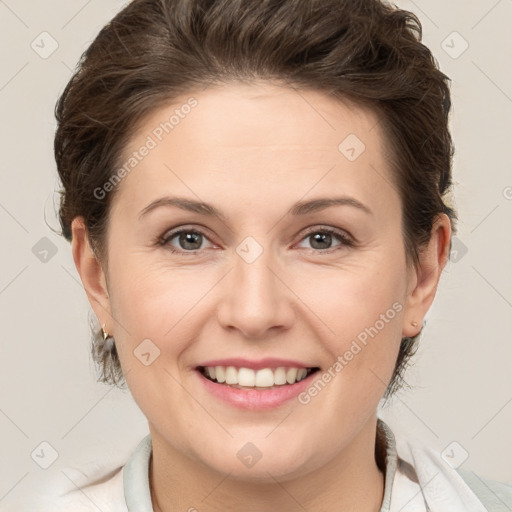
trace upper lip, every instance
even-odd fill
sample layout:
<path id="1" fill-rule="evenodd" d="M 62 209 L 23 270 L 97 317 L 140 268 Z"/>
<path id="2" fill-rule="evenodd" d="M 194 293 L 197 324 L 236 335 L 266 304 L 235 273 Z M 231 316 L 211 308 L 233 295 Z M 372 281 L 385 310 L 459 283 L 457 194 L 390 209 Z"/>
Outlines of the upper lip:
<path id="1" fill-rule="evenodd" d="M 266 358 L 258 360 L 251 360 L 243 358 L 227 358 L 225 359 L 210 360 L 200 363 L 196 368 L 202 367 L 229 366 L 233 366 L 239 368 L 248 368 L 256 370 L 266 368 L 290 367 L 299 368 L 315 368 L 315 366 L 302 363 L 302 362 L 292 360 L 276 358 Z"/>

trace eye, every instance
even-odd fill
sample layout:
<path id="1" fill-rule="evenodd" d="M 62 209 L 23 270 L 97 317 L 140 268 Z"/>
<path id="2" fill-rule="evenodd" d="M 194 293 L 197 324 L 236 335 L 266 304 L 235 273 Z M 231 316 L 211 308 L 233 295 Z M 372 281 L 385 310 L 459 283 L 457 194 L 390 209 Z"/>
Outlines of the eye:
<path id="1" fill-rule="evenodd" d="M 354 246 L 354 241 L 345 233 L 332 228 L 317 228 L 319 227 L 311 229 L 302 240 L 310 240 L 312 249 L 316 252 L 329 252 L 329 253 L 338 248 L 343 246 L 350 247 Z M 340 241 L 339 245 L 332 248 L 333 239 Z"/>
<path id="2" fill-rule="evenodd" d="M 203 232 L 199 230 L 190 228 L 182 228 L 178 230 L 168 232 L 158 240 L 158 245 L 163 246 L 174 253 L 187 254 L 193 255 L 204 249 L 203 242 L 209 240 Z M 311 246 L 309 249 L 317 253 L 330 253 L 342 247 L 353 247 L 355 244 L 353 239 L 347 233 L 331 228 L 321 228 L 317 227 L 310 230 L 300 241 L 311 240 Z M 337 246 L 332 247 L 332 243 L 337 240 L 339 242 Z"/>
<path id="3" fill-rule="evenodd" d="M 187 253 L 194 254 L 203 249 L 202 244 L 207 238 L 201 231 L 193 229 L 180 229 L 180 230 L 168 233 L 159 241 L 159 244 L 167 247 L 171 252 L 182 253 Z M 178 245 L 178 248 L 172 245 L 171 241 L 175 239 Z"/>

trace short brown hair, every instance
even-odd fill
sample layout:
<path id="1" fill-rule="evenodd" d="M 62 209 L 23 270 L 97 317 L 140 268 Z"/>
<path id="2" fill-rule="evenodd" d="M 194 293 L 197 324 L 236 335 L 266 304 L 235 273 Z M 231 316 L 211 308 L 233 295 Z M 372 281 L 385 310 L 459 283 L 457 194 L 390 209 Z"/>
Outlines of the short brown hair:
<path id="1" fill-rule="evenodd" d="M 393 175 L 402 201 L 402 230 L 408 263 L 418 263 L 418 251 L 429 241 L 434 220 L 441 212 L 448 215 L 455 233 L 456 213 L 446 202 L 445 197 L 451 187 L 452 142 L 448 127 L 450 105 L 449 78 L 442 73 L 429 49 L 421 43 L 422 33 L 421 25 L 416 15 L 377 0 L 133 0 L 104 27 L 82 56 L 77 69 L 59 99 L 55 111 L 58 124 L 54 146 L 59 175 L 63 186 L 59 213 L 63 236 L 71 240 L 71 222 L 77 216 L 83 216 L 92 246 L 107 269 L 105 243 L 109 206 L 115 191 L 99 201 L 93 191 L 108 181 L 120 164 L 121 155 L 136 126 L 145 116 L 195 87 L 237 80 L 279 80 L 299 89 L 313 89 L 369 107 L 379 115 L 380 127 L 389 144 Z M 101 381 L 117 385 L 124 380 L 115 346 L 106 351 L 99 332 L 95 332 L 92 356 L 101 369 Z M 417 337 L 403 338 L 392 378 L 384 396 L 389 397 L 404 384 L 403 376 L 408 360 L 415 351 Z"/>

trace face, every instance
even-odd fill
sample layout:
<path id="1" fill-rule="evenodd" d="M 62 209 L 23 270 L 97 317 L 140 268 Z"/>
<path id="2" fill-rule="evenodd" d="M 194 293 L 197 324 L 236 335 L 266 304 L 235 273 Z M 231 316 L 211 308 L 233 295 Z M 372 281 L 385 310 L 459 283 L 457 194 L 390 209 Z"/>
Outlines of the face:
<path id="1" fill-rule="evenodd" d="M 326 465 L 350 445 L 373 417 L 392 374 L 401 338 L 408 333 L 411 294 L 417 282 L 415 272 L 407 266 L 401 228 L 401 202 L 385 155 L 385 146 L 375 114 L 344 103 L 319 92 L 295 90 L 268 83 L 223 85 L 195 92 L 187 109 L 188 96 L 155 112 L 145 120 L 125 151 L 126 163 L 136 150 L 140 158 L 120 182 L 111 208 L 108 235 L 108 295 L 103 308 L 96 307 L 98 318 L 105 319 L 114 338 L 129 388 L 147 418 L 154 441 L 208 467 L 242 479 L 266 479 L 269 473 L 284 480 Z M 202 366 L 235 367 L 229 370 L 215 370 L 219 380 L 237 378 L 251 390 L 208 380 L 201 372 Z M 290 386 L 278 380 L 303 374 L 290 368 L 308 369 L 307 377 Z M 252 467 L 240 461 L 259 452 L 262 458 Z M 184 208 L 196 202 L 206 202 L 211 208 Z M 164 124 L 177 111 L 171 128 Z"/>

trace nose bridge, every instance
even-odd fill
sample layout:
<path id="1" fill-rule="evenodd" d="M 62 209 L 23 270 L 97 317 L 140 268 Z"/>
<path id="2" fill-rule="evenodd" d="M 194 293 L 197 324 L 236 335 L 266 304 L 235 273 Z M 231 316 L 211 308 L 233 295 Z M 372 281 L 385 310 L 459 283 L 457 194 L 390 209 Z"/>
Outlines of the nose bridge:
<path id="1" fill-rule="evenodd" d="M 265 248 L 252 237 L 247 237 L 236 249 L 234 256 L 234 267 L 230 275 L 230 285 L 219 311 L 219 319 L 225 327 L 234 327 L 243 332 L 246 337 L 261 337 L 268 330 L 273 327 L 289 325 L 293 316 L 293 310 L 290 299 L 290 293 L 278 277 L 280 265 L 271 249 Z"/>
<path id="2" fill-rule="evenodd" d="M 239 286 L 242 293 L 247 305 L 252 303 L 256 305 L 260 302 L 270 305 L 276 298 L 276 283 L 276 279 L 274 274 L 270 269 L 275 266 L 275 258 L 271 258 L 269 249 L 260 254 L 257 258 L 252 261 L 248 261 L 239 256 L 236 261 L 234 270 L 235 286 Z"/>

